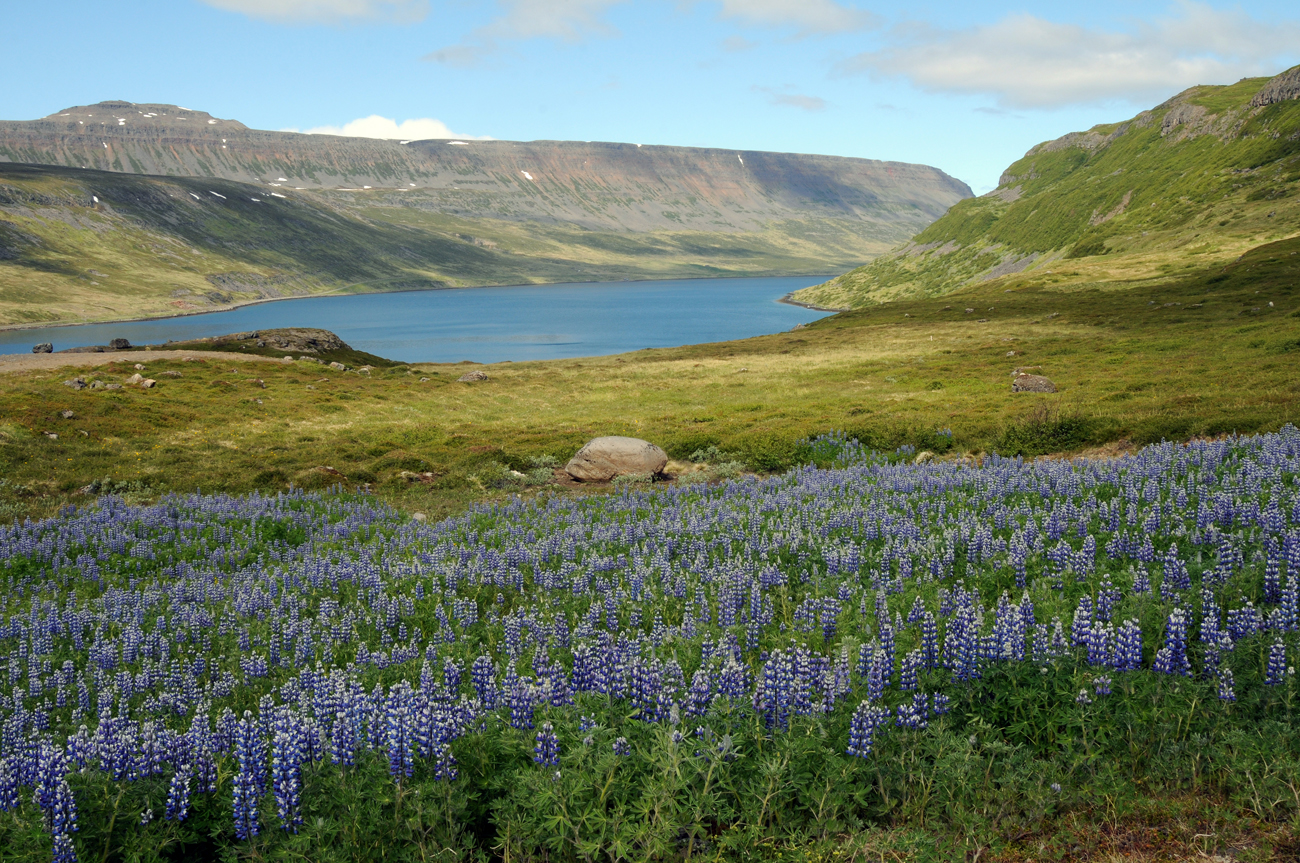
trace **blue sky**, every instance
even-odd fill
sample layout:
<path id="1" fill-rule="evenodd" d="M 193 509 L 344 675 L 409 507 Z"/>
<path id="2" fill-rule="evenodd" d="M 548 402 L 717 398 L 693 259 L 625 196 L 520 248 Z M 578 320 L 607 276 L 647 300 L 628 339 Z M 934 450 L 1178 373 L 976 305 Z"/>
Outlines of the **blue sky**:
<path id="1" fill-rule="evenodd" d="M 503 139 L 603 140 L 834 154 L 932 164 L 967 182 L 979 193 L 993 187 L 1001 170 L 1035 143 L 1095 124 L 1123 119 L 1195 83 L 1229 83 L 1247 75 L 1274 74 L 1300 61 L 1300 11 L 1293 2 L 1093 2 L 1088 4 L 923 1 L 898 6 L 852 0 L 323 0 L 145 0 L 124 4 L 70 0 L 52 5 L 19 2 L 6 9 L 6 40 L 0 56 L 0 119 L 33 119 L 72 105 L 110 99 L 177 104 L 266 129 L 333 130 L 398 137 L 487 136 Z"/>

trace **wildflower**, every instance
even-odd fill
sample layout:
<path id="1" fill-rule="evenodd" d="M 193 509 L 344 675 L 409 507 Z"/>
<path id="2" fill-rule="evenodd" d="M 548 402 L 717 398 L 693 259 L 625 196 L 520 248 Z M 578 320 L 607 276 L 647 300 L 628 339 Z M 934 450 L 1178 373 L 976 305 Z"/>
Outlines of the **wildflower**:
<path id="1" fill-rule="evenodd" d="M 533 762 L 543 766 L 559 766 L 559 746 L 558 739 L 553 730 L 552 724 L 548 722 L 536 733 Z"/>
<path id="2" fill-rule="evenodd" d="M 849 742 L 847 753 L 854 756 L 864 758 L 871 754 L 874 748 L 876 731 L 888 722 L 890 713 L 886 708 L 873 704 L 869 701 L 863 701 L 855 711 L 851 720 Z"/>

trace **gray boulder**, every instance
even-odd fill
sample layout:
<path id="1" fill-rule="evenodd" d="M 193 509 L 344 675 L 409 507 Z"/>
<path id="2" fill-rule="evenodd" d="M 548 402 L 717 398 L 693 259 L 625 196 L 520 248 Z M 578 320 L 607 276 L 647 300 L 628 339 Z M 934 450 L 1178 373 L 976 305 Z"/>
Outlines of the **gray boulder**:
<path id="1" fill-rule="evenodd" d="M 76 390 L 80 390 L 86 388 L 87 384 L 83 377 L 78 377 L 64 382 L 64 385 Z"/>
<path id="2" fill-rule="evenodd" d="M 53 348 L 52 343 L 40 343 L 32 347 L 32 354 L 53 353 Z"/>
<path id="3" fill-rule="evenodd" d="M 1053 382 L 1045 376 L 1020 373 L 1012 381 L 1012 392 L 1055 393 L 1057 389 Z"/>
<path id="4" fill-rule="evenodd" d="M 473 382 L 489 380 L 488 376 L 484 371 L 476 370 L 467 373 L 461 376 L 457 380 L 457 382 Z"/>
<path id="5" fill-rule="evenodd" d="M 128 339 L 122 338 L 117 338 L 110 340 L 109 347 L 115 350 L 126 350 L 131 348 L 131 344 Z"/>
<path id="6" fill-rule="evenodd" d="M 565 466 L 565 471 L 576 480 L 586 482 L 607 482 L 621 475 L 657 475 L 663 471 L 668 461 L 667 454 L 659 447 L 644 440 L 619 436 L 608 436 L 594 439 L 585 444 Z"/>

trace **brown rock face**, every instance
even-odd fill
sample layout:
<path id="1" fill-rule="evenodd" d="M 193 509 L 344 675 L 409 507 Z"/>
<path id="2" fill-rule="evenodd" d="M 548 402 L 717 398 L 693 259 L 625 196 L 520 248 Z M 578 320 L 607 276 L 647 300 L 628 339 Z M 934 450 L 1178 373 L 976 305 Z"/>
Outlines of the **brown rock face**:
<path id="1" fill-rule="evenodd" d="M 583 446 L 567 464 L 564 470 L 574 479 L 585 482 L 607 482 L 620 475 L 654 475 L 662 472 L 668 461 L 667 455 L 661 448 L 644 440 L 619 436 L 608 436 L 594 439 Z"/>
<path id="2" fill-rule="evenodd" d="M 1021 373 L 1014 378 L 1012 384 L 1012 392 L 1055 393 L 1057 389 L 1053 382 L 1045 376 Z"/>

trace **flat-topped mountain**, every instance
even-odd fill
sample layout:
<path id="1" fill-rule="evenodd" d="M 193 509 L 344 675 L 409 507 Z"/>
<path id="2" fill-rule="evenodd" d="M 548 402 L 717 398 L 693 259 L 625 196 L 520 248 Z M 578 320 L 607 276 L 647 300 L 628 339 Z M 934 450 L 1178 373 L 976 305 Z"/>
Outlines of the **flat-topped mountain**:
<path id="1" fill-rule="evenodd" d="M 967 185 L 929 166 L 843 157 L 597 142 L 420 141 L 411 142 L 254 130 L 238 122 L 170 105 L 114 101 L 69 108 L 38 120 L 0 122 L 0 160 L 165 176 L 212 177 L 262 185 L 279 190 L 346 190 L 367 195 L 364 203 L 408 206 L 470 218 L 559 221 L 597 230 L 657 230 L 754 231 L 775 220 L 819 218 L 861 223 L 859 232 L 877 240 L 898 241 L 924 227 L 971 192 Z"/>
<path id="2" fill-rule="evenodd" d="M 1231 86 L 1196 86 L 1124 122 L 1103 125 L 1037 145 L 1006 170 L 996 191 L 962 202 L 907 243 L 860 268 L 796 295 L 802 301 L 835 307 L 859 307 L 893 299 L 943 295 L 991 279 L 1070 285 L 1169 278 L 1185 268 L 1229 263 L 1250 248 L 1295 235 L 1300 228 L 1300 66 L 1274 77 L 1245 79 Z"/>

